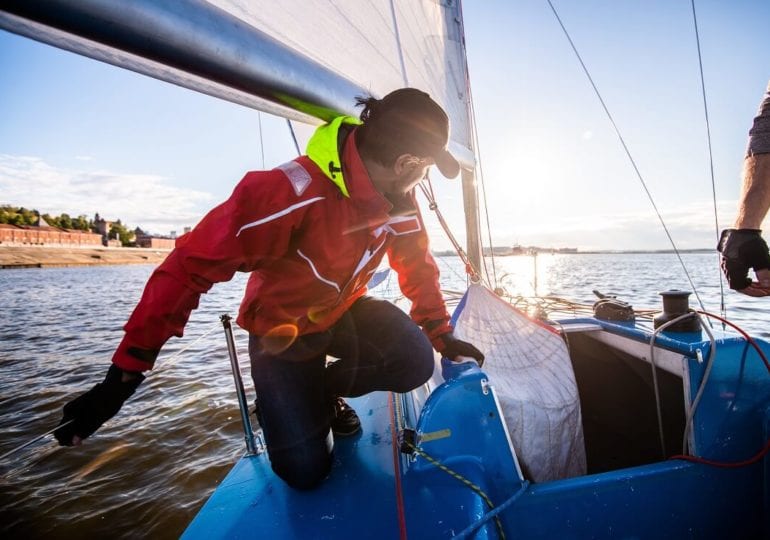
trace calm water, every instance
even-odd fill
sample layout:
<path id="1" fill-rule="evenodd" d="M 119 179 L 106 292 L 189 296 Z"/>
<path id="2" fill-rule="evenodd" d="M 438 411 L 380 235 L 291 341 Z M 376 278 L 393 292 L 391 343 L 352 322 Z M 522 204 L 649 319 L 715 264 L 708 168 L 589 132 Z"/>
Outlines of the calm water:
<path id="1" fill-rule="evenodd" d="M 236 312 L 246 279 L 242 274 L 232 282 L 216 286 L 193 315 L 182 339 L 172 339 L 164 349 L 157 368 L 117 416 L 78 449 L 60 448 L 49 437 L 0 462 L 0 528 L 1 536 L 62 538 L 110 536 L 114 538 L 176 538 L 244 450 L 239 415 L 218 315 Z M 139 297 L 152 268 L 148 266 L 12 270 L 0 270 L 0 432 L 0 455 L 57 425 L 62 405 L 73 395 L 102 380 L 112 352 L 123 334 L 121 328 Z M 561 296 L 584 303 L 593 303 L 592 289 L 615 294 L 639 308 L 656 308 L 659 303 L 658 291 L 674 288 L 691 289 L 674 255 L 657 254 L 541 255 L 537 258 L 537 293 Z M 770 299 L 751 299 L 727 291 L 728 317 L 756 336 L 770 337 Z M 714 254 L 690 254 L 683 257 L 707 310 L 719 313 L 719 281 Z M 530 257 L 496 258 L 496 267 L 502 283 L 511 294 L 533 295 L 535 261 Z M 458 259 L 441 257 L 442 281 L 446 288 L 462 289 L 464 281 Z M 240 330 L 235 334 L 248 394 L 253 397 L 247 365 L 247 336 Z M 393 276 L 377 290 L 394 288 Z"/>

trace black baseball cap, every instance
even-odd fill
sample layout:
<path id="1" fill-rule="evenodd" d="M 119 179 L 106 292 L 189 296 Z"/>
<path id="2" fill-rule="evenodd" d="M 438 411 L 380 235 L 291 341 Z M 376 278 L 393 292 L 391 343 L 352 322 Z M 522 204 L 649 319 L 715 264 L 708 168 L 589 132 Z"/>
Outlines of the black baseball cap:
<path id="1" fill-rule="evenodd" d="M 454 178 L 459 174 L 460 166 L 458 162 L 447 150 L 450 132 L 449 119 L 443 108 L 426 93 L 414 88 L 401 88 L 390 93 L 377 102 L 376 115 L 382 133 L 402 141 L 411 154 L 420 157 L 431 157 L 442 174 L 448 178 Z"/>

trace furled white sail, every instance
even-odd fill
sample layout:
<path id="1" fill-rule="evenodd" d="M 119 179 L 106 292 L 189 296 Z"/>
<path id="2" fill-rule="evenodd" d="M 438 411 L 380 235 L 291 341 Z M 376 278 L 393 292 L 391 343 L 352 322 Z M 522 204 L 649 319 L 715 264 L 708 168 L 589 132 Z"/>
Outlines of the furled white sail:
<path id="1" fill-rule="evenodd" d="M 517 455 L 527 478 L 540 482 L 586 474 L 586 458 L 578 392 L 573 369 L 565 343 L 553 330 L 530 319 L 487 289 L 477 285 L 471 285 L 456 324 L 455 334 L 473 343 L 485 353 L 486 359 L 483 367 L 496 393 Z"/>

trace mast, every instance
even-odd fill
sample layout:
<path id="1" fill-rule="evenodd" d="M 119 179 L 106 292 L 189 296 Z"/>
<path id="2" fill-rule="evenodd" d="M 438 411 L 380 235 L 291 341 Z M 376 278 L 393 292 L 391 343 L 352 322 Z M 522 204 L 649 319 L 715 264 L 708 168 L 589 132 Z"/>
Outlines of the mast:
<path id="1" fill-rule="evenodd" d="M 461 0 L 457 0 L 455 8 L 456 12 L 454 19 L 459 27 L 459 38 L 463 52 L 462 57 L 465 80 L 465 108 L 470 129 L 467 145 L 474 159 L 469 164 L 463 163 L 461 175 L 466 232 L 466 248 L 469 261 L 475 270 L 480 273 L 482 268 L 482 247 L 480 227 L 478 196 L 476 185 L 475 165 L 476 161 L 476 151 L 474 143 L 475 121 L 473 113 L 469 71 L 467 59 L 467 53 Z"/>
<path id="2" fill-rule="evenodd" d="M 475 174 L 472 169 L 463 168 L 461 172 L 463 198 L 466 230 L 466 251 L 469 260 L 474 269 L 480 273 L 481 269 L 482 246 L 479 225 L 479 213 Z"/>

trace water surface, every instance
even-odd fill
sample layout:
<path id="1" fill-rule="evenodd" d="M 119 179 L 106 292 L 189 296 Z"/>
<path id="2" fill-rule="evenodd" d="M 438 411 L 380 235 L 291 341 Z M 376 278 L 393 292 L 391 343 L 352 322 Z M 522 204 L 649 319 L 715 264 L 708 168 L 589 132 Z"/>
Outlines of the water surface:
<path id="1" fill-rule="evenodd" d="M 232 282 L 217 285 L 193 314 L 183 338 L 169 340 L 154 370 L 121 412 L 78 449 L 57 447 L 51 436 L 0 462 L 0 529 L 5 537 L 49 537 L 176 538 L 245 449 L 225 344 L 218 318 L 223 312 L 235 315 L 247 276 L 238 274 Z M 57 425 L 64 402 L 103 379 L 111 354 L 122 336 L 122 327 L 141 294 L 152 266 L 107 266 L 101 267 L 11 270 L 0 271 L 0 404 L 0 455 Z M 533 295 L 537 268 L 537 293 L 552 294 L 589 304 L 595 300 L 592 289 L 615 294 L 639 308 L 657 308 L 661 289 L 692 289 L 673 254 L 609 254 L 541 255 L 535 259 L 526 256 L 495 259 L 501 285 L 512 295 Z M 728 316 L 753 334 L 770 338 L 770 299 L 754 299 L 727 292 Z M 688 254 L 683 257 L 707 310 L 720 312 L 719 276 L 714 254 Z M 462 290 L 466 281 L 458 258 L 439 258 L 443 287 Z M 236 339 L 249 398 L 253 393 L 247 367 L 247 335 L 238 329 Z M 377 289 L 395 295 L 395 277 L 391 277 Z"/>

